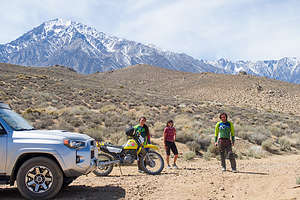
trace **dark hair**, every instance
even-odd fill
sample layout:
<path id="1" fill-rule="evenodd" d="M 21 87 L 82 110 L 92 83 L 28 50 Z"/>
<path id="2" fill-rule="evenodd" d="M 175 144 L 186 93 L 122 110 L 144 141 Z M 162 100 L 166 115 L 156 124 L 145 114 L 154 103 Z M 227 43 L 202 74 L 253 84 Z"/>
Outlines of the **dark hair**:
<path id="1" fill-rule="evenodd" d="M 172 123 L 172 126 L 174 124 L 173 120 L 169 120 L 168 122 L 167 120 L 166 127 L 168 127 L 168 124 L 171 123 Z"/>
<path id="2" fill-rule="evenodd" d="M 226 121 L 228 117 L 226 113 L 224 112 L 220 114 L 219 118 L 221 119 L 221 116 L 224 115 L 225 115 L 226 119 Z"/>
<path id="3" fill-rule="evenodd" d="M 141 119 L 145 119 L 146 121 L 146 117 L 142 116 L 139 118 L 139 122 Z"/>

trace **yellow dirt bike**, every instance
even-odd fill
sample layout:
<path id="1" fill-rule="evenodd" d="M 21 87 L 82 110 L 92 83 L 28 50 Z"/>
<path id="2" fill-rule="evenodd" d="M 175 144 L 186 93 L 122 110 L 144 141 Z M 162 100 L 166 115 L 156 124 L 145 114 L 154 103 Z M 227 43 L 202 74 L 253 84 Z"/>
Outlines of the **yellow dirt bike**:
<path id="1" fill-rule="evenodd" d="M 138 137 L 133 135 L 134 130 L 131 129 L 126 131 L 127 136 L 129 136 L 128 141 L 124 145 L 120 146 L 116 146 L 111 144 L 106 143 L 96 142 L 99 149 L 98 160 L 98 167 L 93 173 L 98 176 L 106 176 L 110 174 L 115 164 L 121 166 L 128 165 L 132 165 L 135 160 L 140 160 L 140 166 L 143 171 L 148 174 L 155 175 L 160 174 L 164 167 L 164 161 L 161 155 L 154 150 L 158 150 L 158 147 L 156 145 L 150 144 L 143 145 L 144 141 L 144 138 L 140 136 Z"/>

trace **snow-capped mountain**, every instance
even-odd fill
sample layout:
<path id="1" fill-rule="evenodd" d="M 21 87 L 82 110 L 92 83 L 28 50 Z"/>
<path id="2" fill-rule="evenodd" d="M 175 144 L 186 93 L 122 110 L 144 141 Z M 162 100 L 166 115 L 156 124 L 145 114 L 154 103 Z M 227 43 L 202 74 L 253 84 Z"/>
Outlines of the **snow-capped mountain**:
<path id="1" fill-rule="evenodd" d="M 161 50 L 151 45 L 146 45 L 136 42 L 122 39 L 99 32 L 95 29 L 79 23 L 60 19 L 56 19 L 44 23 L 30 31 L 14 41 L 0 46 L 0 62 L 16 64 L 28 66 L 42 66 L 61 65 L 70 67 L 74 69 L 78 72 L 86 74 L 111 70 L 137 64 L 146 64 L 184 71 L 195 72 L 203 72 L 205 71 L 222 73 L 224 70 L 210 65 L 185 54 L 180 54 Z"/>
<path id="2" fill-rule="evenodd" d="M 221 59 L 214 61 L 199 60 L 183 53 L 176 53 L 162 50 L 152 45 L 147 45 L 108 35 L 102 32 L 99 32 L 94 28 L 75 22 L 59 19 L 55 19 L 50 21 L 46 22 L 26 33 L 17 39 L 7 44 L 0 45 L 0 62 L 16 64 L 28 66 L 44 66 L 61 65 L 70 67 L 74 69 L 78 72 L 87 74 L 97 72 L 101 72 L 137 64 L 147 64 L 177 70 L 189 72 L 204 72 L 227 73 L 234 74 L 243 71 L 252 74 L 300 84 L 300 61 L 295 58 L 283 58 L 279 60 L 272 60 L 252 62 L 250 61 L 241 61 L 233 62 L 225 59 Z"/>
<path id="3" fill-rule="evenodd" d="M 234 62 L 224 59 L 220 59 L 216 61 L 203 61 L 206 63 L 217 67 L 225 70 L 226 72 L 234 74 L 243 71 L 254 75 L 263 76 L 279 80 L 296 83 L 300 83 L 300 60 L 294 57 L 290 58 L 285 57 L 279 60 L 269 60 L 253 62 L 249 61 L 240 61 Z"/>

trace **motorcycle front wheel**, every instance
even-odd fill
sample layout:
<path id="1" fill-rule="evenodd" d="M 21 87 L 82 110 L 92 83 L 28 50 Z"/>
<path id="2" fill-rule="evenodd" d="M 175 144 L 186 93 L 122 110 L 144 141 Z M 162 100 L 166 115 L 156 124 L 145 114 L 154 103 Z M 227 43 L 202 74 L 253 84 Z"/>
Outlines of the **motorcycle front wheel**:
<path id="1" fill-rule="evenodd" d="M 104 165 L 105 162 L 112 161 L 112 157 L 106 154 L 100 154 L 102 153 L 98 154 L 98 164 L 97 168 L 92 172 L 97 176 L 108 176 L 111 172 L 113 168 L 113 164 L 108 165 Z"/>
<path id="2" fill-rule="evenodd" d="M 154 151 L 148 151 L 142 158 L 142 167 L 143 167 L 145 172 L 151 175 L 156 175 L 160 174 L 164 167 L 164 161 L 161 155 L 158 153 Z"/>

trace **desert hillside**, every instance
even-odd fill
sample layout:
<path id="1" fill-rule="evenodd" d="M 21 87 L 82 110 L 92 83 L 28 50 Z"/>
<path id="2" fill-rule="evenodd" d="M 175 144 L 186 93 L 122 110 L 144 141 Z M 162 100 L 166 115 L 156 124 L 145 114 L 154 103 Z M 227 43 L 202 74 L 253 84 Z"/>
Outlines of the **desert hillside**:
<path id="1" fill-rule="evenodd" d="M 59 66 L 35 68 L 4 64 L 0 64 L 0 101 L 10 104 L 12 108 L 29 120 L 36 128 L 49 129 L 63 129 L 85 133 L 99 140 L 109 141 L 116 144 L 122 144 L 126 139 L 124 130 L 127 126 L 136 124 L 139 117 L 145 115 L 155 144 L 159 145 L 163 155 L 162 136 L 162 131 L 168 119 L 174 119 L 177 132 L 177 141 L 180 152 L 179 160 L 180 170 L 176 171 L 164 171 L 163 176 L 155 176 L 148 180 L 144 174 L 141 178 L 151 185 L 150 189 L 141 193 L 133 189 L 133 183 L 126 181 L 141 176 L 131 167 L 125 176 L 120 176 L 116 170 L 114 176 L 104 179 L 96 178 L 92 175 L 78 179 L 69 189 L 77 191 L 83 190 L 80 185 L 84 184 L 89 192 L 93 191 L 105 193 L 106 190 L 115 192 L 115 199 L 130 199 L 136 196 L 147 199 L 154 198 L 167 199 L 164 195 L 168 194 L 176 199 L 165 178 L 171 178 L 178 187 L 178 192 L 183 195 L 185 191 L 190 191 L 195 196 L 182 196 L 182 199 L 200 199 L 197 191 L 200 187 L 204 195 L 201 199 L 274 199 L 276 196 L 255 196 L 256 182 L 261 181 L 261 186 L 271 192 L 276 191 L 287 179 L 283 173 L 282 177 L 276 172 L 288 169 L 286 165 L 278 166 L 281 162 L 300 164 L 297 155 L 300 149 L 300 85 L 283 82 L 245 74 L 231 75 L 208 73 L 197 74 L 175 71 L 144 65 L 138 65 L 108 72 L 85 75 L 79 74 L 65 67 Z M 243 172 L 237 175 L 231 174 L 222 174 L 219 170 L 218 153 L 211 141 L 213 137 L 214 127 L 220 112 L 227 112 L 236 129 L 237 143 L 234 150 L 238 160 L 239 169 Z M 290 169 L 289 178 L 289 186 L 295 183 L 300 171 L 296 165 Z M 192 187 L 191 191 L 179 183 L 194 184 L 199 188 Z M 20 198 L 9 193 L 12 190 L 0 190 L 13 199 Z M 237 181 L 234 185 L 235 190 L 221 184 L 228 185 L 230 181 Z M 281 199 L 291 199 L 298 196 L 281 195 Z M 165 185 L 160 189 L 148 181 Z M 117 192 L 124 192 L 124 195 L 118 196 Z M 260 168 L 258 163 L 262 163 L 265 168 Z M 274 181 L 271 186 L 267 186 L 269 181 Z M 295 194 L 299 194 L 299 190 L 292 190 Z M 170 192 L 164 194 L 162 188 Z M 145 186 L 141 183 L 137 183 L 140 187 Z M 88 199 L 96 199 L 91 195 Z M 268 168 L 269 163 L 274 168 Z"/>
<path id="2" fill-rule="evenodd" d="M 137 65 L 113 71 L 88 75 L 82 75 L 62 66 L 46 67 L 38 68 L 17 66 L 8 64 L 0 64 L 0 100 L 11 105 L 13 109 L 20 113 L 38 128 L 57 129 L 64 129 L 86 133 L 97 139 L 110 140 L 115 143 L 122 143 L 126 138 L 122 133 L 128 125 L 135 125 L 139 116 L 146 115 L 153 137 L 160 138 L 167 119 L 174 119 L 178 133 L 178 141 L 193 146 L 189 149 L 200 155 L 206 151 L 209 146 L 215 124 L 218 120 L 218 113 L 227 111 L 236 128 L 237 136 L 253 145 L 267 145 L 266 149 L 273 153 L 277 151 L 296 151 L 300 146 L 300 102 L 299 98 L 300 90 L 300 85 L 282 82 L 261 77 L 240 74 L 236 75 L 230 75 L 207 73 L 196 74 L 176 71 L 145 65 Z"/>

